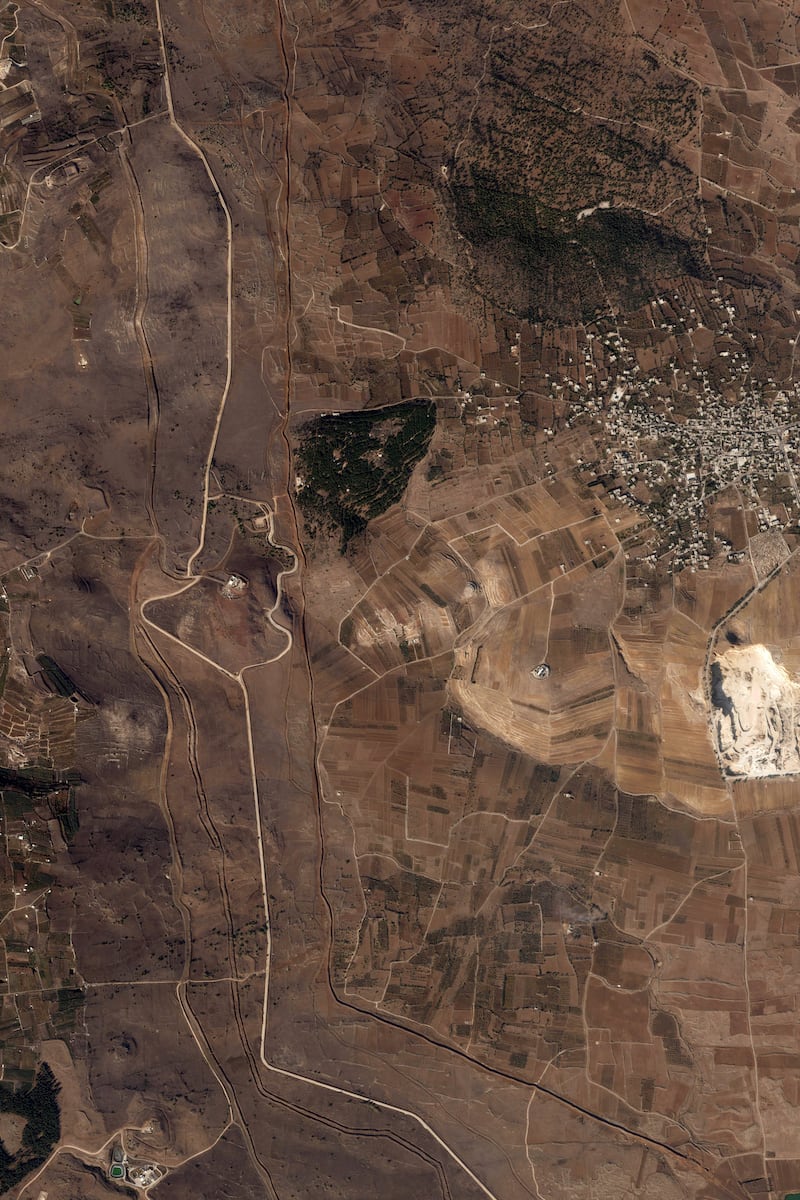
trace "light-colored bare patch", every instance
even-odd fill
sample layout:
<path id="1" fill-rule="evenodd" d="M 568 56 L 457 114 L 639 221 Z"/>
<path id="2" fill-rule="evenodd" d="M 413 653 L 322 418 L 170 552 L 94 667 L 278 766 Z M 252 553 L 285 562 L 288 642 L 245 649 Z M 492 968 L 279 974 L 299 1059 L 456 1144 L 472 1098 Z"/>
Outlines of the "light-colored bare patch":
<path id="1" fill-rule="evenodd" d="M 754 567 L 759 578 L 762 579 L 789 557 L 789 552 L 785 539 L 778 530 L 768 530 L 755 535 L 750 540 L 750 551 Z"/>
<path id="2" fill-rule="evenodd" d="M 25 1118 L 13 1113 L 0 1113 L 0 1139 L 8 1154 L 15 1155 L 19 1152 L 22 1144 L 22 1136 L 27 1122 Z"/>
<path id="3" fill-rule="evenodd" d="M 712 695 L 714 732 L 721 760 L 732 774 L 753 778 L 797 773 L 800 769 L 800 744 L 798 740 L 798 712 L 800 708 L 800 685 L 773 656 L 765 645 L 730 646 L 713 663 Z"/>

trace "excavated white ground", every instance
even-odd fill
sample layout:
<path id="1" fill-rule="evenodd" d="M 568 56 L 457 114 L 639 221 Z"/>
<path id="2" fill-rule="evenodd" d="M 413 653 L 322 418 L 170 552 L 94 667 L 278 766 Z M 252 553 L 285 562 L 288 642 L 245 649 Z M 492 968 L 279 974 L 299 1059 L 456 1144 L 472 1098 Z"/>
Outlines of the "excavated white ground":
<path id="1" fill-rule="evenodd" d="M 712 720 L 716 742 L 723 765 L 734 774 L 751 778 L 800 772 L 800 749 L 798 723 L 800 719 L 800 684 L 774 659 L 766 646 L 756 645 L 730 646 L 716 658 L 721 674 L 721 686 L 730 708 L 729 714 L 718 707 L 712 707 Z"/>

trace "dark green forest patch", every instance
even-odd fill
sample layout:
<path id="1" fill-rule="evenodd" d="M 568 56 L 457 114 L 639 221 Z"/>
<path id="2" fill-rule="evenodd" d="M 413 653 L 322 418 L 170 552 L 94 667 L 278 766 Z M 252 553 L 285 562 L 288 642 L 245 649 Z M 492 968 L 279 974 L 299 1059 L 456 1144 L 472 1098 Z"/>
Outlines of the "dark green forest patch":
<path id="1" fill-rule="evenodd" d="M 300 430 L 296 461 L 302 483 L 298 485 L 297 498 L 312 536 L 318 532 L 340 532 L 342 551 L 351 540 L 365 529 L 369 520 L 381 514 L 401 498 L 415 466 L 425 455 L 435 427 L 436 411 L 433 401 L 416 400 L 377 409 L 321 416 L 304 425 Z"/>
<path id="2" fill-rule="evenodd" d="M 666 282 L 685 276 L 705 279 L 709 272 L 702 243 L 680 237 L 636 209 L 620 208 L 599 209 L 582 219 L 572 212 L 558 212 L 526 194 L 504 191 L 492 177 L 474 170 L 471 185 L 453 187 L 456 225 L 476 250 L 474 257 L 478 286 L 500 304 L 523 318 L 561 322 L 587 322 L 608 309 L 609 301 L 630 312 L 655 295 Z"/>
<path id="3" fill-rule="evenodd" d="M 45 1162 L 60 1138 L 60 1112 L 57 1098 L 60 1088 L 48 1064 L 42 1063 L 33 1086 L 14 1090 L 6 1086 L 0 1087 L 0 1113 L 12 1113 L 26 1120 L 19 1149 L 12 1155 L 0 1141 L 0 1193 L 8 1191 Z"/>

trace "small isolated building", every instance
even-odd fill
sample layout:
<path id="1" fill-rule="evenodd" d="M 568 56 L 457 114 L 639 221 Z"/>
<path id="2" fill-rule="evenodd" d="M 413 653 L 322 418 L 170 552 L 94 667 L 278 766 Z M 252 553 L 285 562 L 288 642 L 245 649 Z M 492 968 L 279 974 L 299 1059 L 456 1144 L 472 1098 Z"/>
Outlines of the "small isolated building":
<path id="1" fill-rule="evenodd" d="M 546 663 L 541 663 L 532 669 L 531 673 L 534 678 L 540 679 L 547 678 L 551 672 L 550 666 Z"/>
<path id="2" fill-rule="evenodd" d="M 249 585 L 248 580 L 243 576 L 237 573 L 231 573 L 228 577 L 222 589 L 222 593 L 225 598 L 233 599 L 244 595 Z"/>

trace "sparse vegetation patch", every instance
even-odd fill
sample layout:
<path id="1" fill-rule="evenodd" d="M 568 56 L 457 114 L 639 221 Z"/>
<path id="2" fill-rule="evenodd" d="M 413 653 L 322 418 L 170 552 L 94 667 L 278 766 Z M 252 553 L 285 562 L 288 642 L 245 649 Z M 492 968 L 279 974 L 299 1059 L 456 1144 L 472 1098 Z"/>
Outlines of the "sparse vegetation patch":
<path id="1" fill-rule="evenodd" d="M 600 208 L 585 214 L 555 210 L 531 195 L 506 189 L 487 173 L 474 170 L 471 183 L 453 188 L 457 226 L 476 248 L 488 250 L 491 260 L 511 263 L 524 273 L 529 298 L 520 315 L 533 319 L 589 320 L 608 308 L 609 295 L 626 308 L 635 308 L 656 293 L 660 282 L 684 276 L 702 278 L 709 274 L 702 244 L 681 237 L 633 208 Z M 492 271 L 483 282 L 489 292 L 502 276 Z M 476 260 L 476 272 L 482 275 L 480 254 Z"/>

